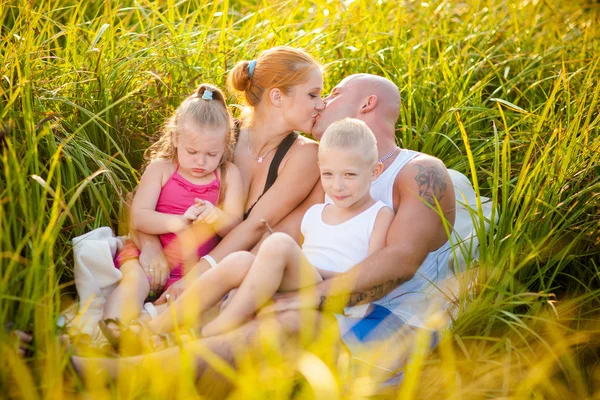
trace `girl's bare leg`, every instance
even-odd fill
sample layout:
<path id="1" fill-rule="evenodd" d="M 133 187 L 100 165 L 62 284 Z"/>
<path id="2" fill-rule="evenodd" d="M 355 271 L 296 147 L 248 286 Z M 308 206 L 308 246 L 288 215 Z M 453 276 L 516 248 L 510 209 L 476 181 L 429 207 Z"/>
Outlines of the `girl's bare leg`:
<path id="1" fill-rule="evenodd" d="M 203 336 L 212 336 L 229 331 L 241 325 L 272 297 L 279 290 L 288 291 L 315 284 L 322 280 L 319 273 L 303 256 L 300 248 L 297 244 L 289 235 L 281 233 L 274 233 L 263 242 L 257 253 L 256 257 L 233 299 L 217 318 L 205 326 L 202 330 Z"/>
<path id="2" fill-rule="evenodd" d="M 108 297 L 104 307 L 103 318 L 117 318 L 126 322 L 130 321 L 139 317 L 143 302 L 148 295 L 150 289 L 148 279 L 141 267 L 137 259 L 125 262 L 120 269 L 122 273 L 122 278 L 118 285 Z"/>
<path id="3" fill-rule="evenodd" d="M 203 274 L 188 288 L 179 296 L 175 302 L 148 324 L 154 333 L 163 333 L 173 331 L 176 325 L 187 327 L 195 327 L 198 323 L 200 314 L 216 304 L 232 289 L 240 285 L 254 260 L 255 256 L 248 252 L 240 251 L 231 254 L 223 259 L 218 265 Z"/>

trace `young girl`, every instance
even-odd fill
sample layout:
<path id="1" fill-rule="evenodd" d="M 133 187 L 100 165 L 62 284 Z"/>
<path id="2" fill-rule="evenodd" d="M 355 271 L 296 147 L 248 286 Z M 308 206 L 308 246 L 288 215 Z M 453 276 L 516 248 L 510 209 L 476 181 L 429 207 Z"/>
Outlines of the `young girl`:
<path id="1" fill-rule="evenodd" d="M 134 196 L 131 209 L 131 222 L 135 231 L 159 235 L 170 269 L 166 288 L 184 276 L 184 264 L 196 262 L 216 246 L 219 238 L 225 235 L 242 220 L 243 208 L 243 198 L 241 176 L 237 168 L 231 162 L 232 146 L 231 121 L 223 93 L 213 85 L 203 84 L 192 95 L 185 99 L 165 125 L 161 137 L 146 152 L 145 157 L 149 162 Z M 128 321 L 138 317 L 144 300 L 149 296 L 149 279 L 138 262 L 139 250 L 129 241 L 115 261 L 123 276 L 118 286 L 107 299 L 103 316 L 106 320 L 99 323 L 105 335 L 110 336 L 107 324 L 110 319 Z"/>
<path id="2" fill-rule="evenodd" d="M 265 240 L 255 256 L 248 252 L 236 252 L 227 257 L 223 261 L 196 280 L 194 284 L 175 301 L 173 305 L 179 323 L 188 326 L 196 324 L 200 313 L 216 303 L 232 289 L 239 287 L 231 302 L 216 319 L 206 325 L 202 331 L 202 336 L 211 336 L 228 331 L 240 325 L 270 299 L 278 291 L 288 291 L 311 285 L 348 270 L 372 253 L 384 247 L 388 229 L 394 216 L 393 211 L 381 202 L 373 199 L 370 194 L 370 185 L 382 172 L 382 164 L 378 162 L 375 136 L 362 121 L 346 119 L 331 125 L 324 134 L 319 146 L 318 157 L 322 185 L 331 202 L 315 205 L 306 212 L 300 227 L 305 240 L 301 249 L 291 237 L 282 233 L 274 233 Z M 149 323 L 148 328 L 156 334 L 173 330 L 173 316 L 171 312 L 165 312 Z M 203 293 L 199 299 L 193 293 Z M 191 303 L 192 298 L 200 300 Z"/>
<path id="3" fill-rule="evenodd" d="M 317 160 L 317 143 L 297 133 L 310 132 L 317 117 L 324 106 L 321 96 L 323 81 L 322 67 L 312 56 L 300 49 L 288 47 L 276 47 L 261 52 L 255 60 L 238 61 L 229 73 L 228 80 L 233 93 L 238 92 L 240 102 L 245 105 L 241 129 L 236 144 L 234 162 L 241 172 L 245 196 L 244 201 L 245 219 L 204 258 L 189 271 L 184 278 L 169 287 L 154 304 L 166 303 L 168 299 L 173 300 L 198 277 L 233 252 L 241 250 L 251 250 L 262 238 L 266 231 L 264 220 L 271 226 L 275 226 L 297 207 L 309 194 L 317 182 L 319 175 Z M 160 247 L 154 237 L 145 235 L 139 244 L 145 260 L 161 260 Z"/>

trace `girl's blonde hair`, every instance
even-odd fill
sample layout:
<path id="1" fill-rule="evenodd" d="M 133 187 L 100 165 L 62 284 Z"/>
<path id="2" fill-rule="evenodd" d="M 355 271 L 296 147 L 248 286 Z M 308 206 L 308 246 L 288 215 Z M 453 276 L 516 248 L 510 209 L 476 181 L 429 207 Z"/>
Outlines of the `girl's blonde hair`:
<path id="1" fill-rule="evenodd" d="M 245 110 L 243 118 L 246 124 L 252 125 L 254 108 L 260 103 L 265 92 L 273 88 L 278 88 L 287 95 L 292 87 L 306 81 L 308 73 L 314 68 L 321 68 L 320 64 L 308 53 L 301 49 L 284 46 L 280 46 L 263 51 L 256 60 L 250 61 L 246 60 L 238 62 L 233 68 L 228 77 L 228 83 L 231 88 L 243 93 L 244 101 L 250 107 Z"/>
<path id="2" fill-rule="evenodd" d="M 346 118 L 332 123 L 325 131 L 320 141 L 318 150 L 319 154 L 323 151 L 330 149 L 335 149 L 354 150 L 360 153 L 366 161 L 371 165 L 375 164 L 378 160 L 377 142 L 373 133 L 367 125 L 361 120 L 350 118 Z"/>
<path id="3" fill-rule="evenodd" d="M 184 100 L 162 127 L 160 138 L 145 151 L 144 156 L 147 165 L 155 159 L 169 159 L 177 161 L 177 153 L 173 138 L 178 135 L 177 128 L 178 123 L 184 118 L 190 117 L 198 125 L 212 130 L 225 131 L 225 148 L 218 167 L 221 183 L 218 203 L 223 201 L 225 190 L 227 163 L 232 162 L 233 158 L 234 134 L 233 136 L 231 117 L 226 104 L 223 92 L 218 88 L 210 84 L 202 83 L 195 92 Z"/>

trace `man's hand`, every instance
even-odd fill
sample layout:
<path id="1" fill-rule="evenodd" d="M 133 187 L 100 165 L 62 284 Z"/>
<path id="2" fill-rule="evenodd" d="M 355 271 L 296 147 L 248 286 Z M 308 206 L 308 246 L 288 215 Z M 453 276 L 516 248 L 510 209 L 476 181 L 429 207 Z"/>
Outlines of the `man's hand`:
<path id="1" fill-rule="evenodd" d="M 290 310 L 309 309 L 318 309 L 320 300 L 312 288 L 307 290 L 279 293 L 275 294 L 272 304 L 264 307 L 258 312 L 258 315 L 262 315 L 275 312 L 278 313 Z"/>
<path id="2" fill-rule="evenodd" d="M 163 289 L 167 282 L 169 276 L 170 270 L 162 248 L 157 246 L 147 246 L 140 251 L 139 262 L 147 277 L 149 277 L 150 291 L 151 293 L 158 294 Z"/>

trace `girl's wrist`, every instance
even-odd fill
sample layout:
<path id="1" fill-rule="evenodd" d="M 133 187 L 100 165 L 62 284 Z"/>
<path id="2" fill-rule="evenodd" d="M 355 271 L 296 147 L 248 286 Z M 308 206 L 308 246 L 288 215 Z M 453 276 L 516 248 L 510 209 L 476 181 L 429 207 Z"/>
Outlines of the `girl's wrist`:
<path id="1" fill-rule="evenodd" d="M 192 223 L 192 220 L 191 220 L 183 215 L 182 215 L 180 219 L 181 225 L 182 225 L 180 230 L 185 229 Z"/>

